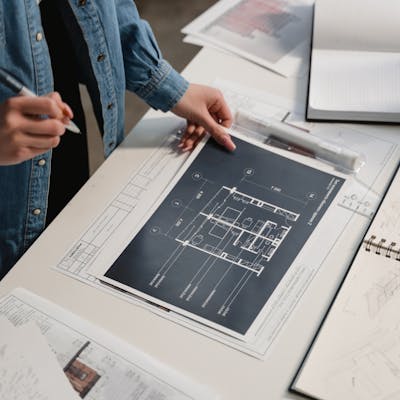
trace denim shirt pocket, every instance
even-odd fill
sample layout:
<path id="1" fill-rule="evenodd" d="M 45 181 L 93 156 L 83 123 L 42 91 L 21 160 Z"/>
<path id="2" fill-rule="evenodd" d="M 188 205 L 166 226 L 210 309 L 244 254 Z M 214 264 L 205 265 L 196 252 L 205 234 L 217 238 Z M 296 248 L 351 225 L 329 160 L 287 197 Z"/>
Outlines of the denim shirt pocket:
<path id="1" fill-rule="evenodd" d="M 5 38 L 5 29 L 4 25 L 5 21 L 4 18 L 3 1 L 0 1 L 0 47 L 2 47 L 4 46 L 6 41 Z"/>

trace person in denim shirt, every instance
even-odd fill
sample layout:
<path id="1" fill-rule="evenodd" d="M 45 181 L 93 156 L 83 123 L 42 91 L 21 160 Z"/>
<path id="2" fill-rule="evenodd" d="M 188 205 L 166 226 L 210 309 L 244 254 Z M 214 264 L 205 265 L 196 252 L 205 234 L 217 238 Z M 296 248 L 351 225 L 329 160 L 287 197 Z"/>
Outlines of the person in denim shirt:
<path id="1" fill-rule="evenodd" d="M 7 272 L 89 177 L 86 134 L 78 135 L 65 131 L 65 126 L 72 118 L 82 132 L 86 131 L 78 84 L 83 83 L 87 87 L 102 136 L 105 157 L 122 141 L 124 134 L 124 94 L 126 89 L 134 92 L 153 108 L 172 112 L 188 120 L 187 129 L 179 146 L 184 150 L 191 150 L 207 130 L 218 143 L 233 151 L 235 146 L 221 125 L 230 127 L 232 116 L 220 92 L 207 86 L 190 84 L 163 59 L 149 25 L 140 18 L 133 0 L 0 0 L 0 66 L 41 97 L 34 98 L 17 97 L 5 87 L 0 86 L 0 278 Z"/>

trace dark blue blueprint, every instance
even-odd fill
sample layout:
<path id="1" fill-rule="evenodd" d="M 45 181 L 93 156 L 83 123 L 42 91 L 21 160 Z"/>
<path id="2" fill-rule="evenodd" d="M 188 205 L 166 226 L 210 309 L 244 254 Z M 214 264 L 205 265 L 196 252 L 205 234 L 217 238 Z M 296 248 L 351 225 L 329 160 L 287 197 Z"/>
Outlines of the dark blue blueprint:
<path id="1" fill-rule="evenodd" d="M 237 150 L 233 153 L 227 152 L 210 140 L 157 210 L 105 274 L 109 278 L 241 334 L 245 334 L 317 225 L 342 185 L 343 179 L 293 161 L 236 138 Z"/>

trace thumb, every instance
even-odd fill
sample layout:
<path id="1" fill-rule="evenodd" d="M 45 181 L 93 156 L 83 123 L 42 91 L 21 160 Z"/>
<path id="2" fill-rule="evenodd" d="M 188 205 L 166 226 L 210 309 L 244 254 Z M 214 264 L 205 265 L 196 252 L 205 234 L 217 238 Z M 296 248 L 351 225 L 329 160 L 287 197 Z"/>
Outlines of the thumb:
<path id="1" fill-rule="evenodd" d="M 236 148 L 236 146 L 232 140 L 231 137 L 224 127 L 220 125 L 210 116 L 202 119 L 204 121 L 199 121 L 200 123 L 216 141 L 218 143 L 224 147 L 229 151 L 234 151 Z"/>

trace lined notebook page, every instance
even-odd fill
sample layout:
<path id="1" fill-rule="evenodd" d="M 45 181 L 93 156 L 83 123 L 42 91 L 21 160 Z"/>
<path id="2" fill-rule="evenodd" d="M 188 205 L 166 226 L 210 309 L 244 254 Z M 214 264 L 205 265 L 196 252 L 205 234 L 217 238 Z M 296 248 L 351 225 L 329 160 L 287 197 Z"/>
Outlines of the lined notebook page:
<path id="1" fill-rule="evenodd" d="M 400 122 L 400 47 L 400 25 L 398 16 L 400 15 L 400 2 L 396 0 L 316 0 L 315 8 L 309 91 L 309 99 L 307 117 L 317 119 L 350 120 Z"/>
<path id="2" fill-rule="evenodd" d="M 313 54 L 313 65 L 312 86 L 310 94 L 310 106 L 323 110 L 390 113 L 400 110 L 400 53 L 382 53 L 374 52 L 315 50 Z M 374 79 L 370 80 L 372 75 Z"/>

